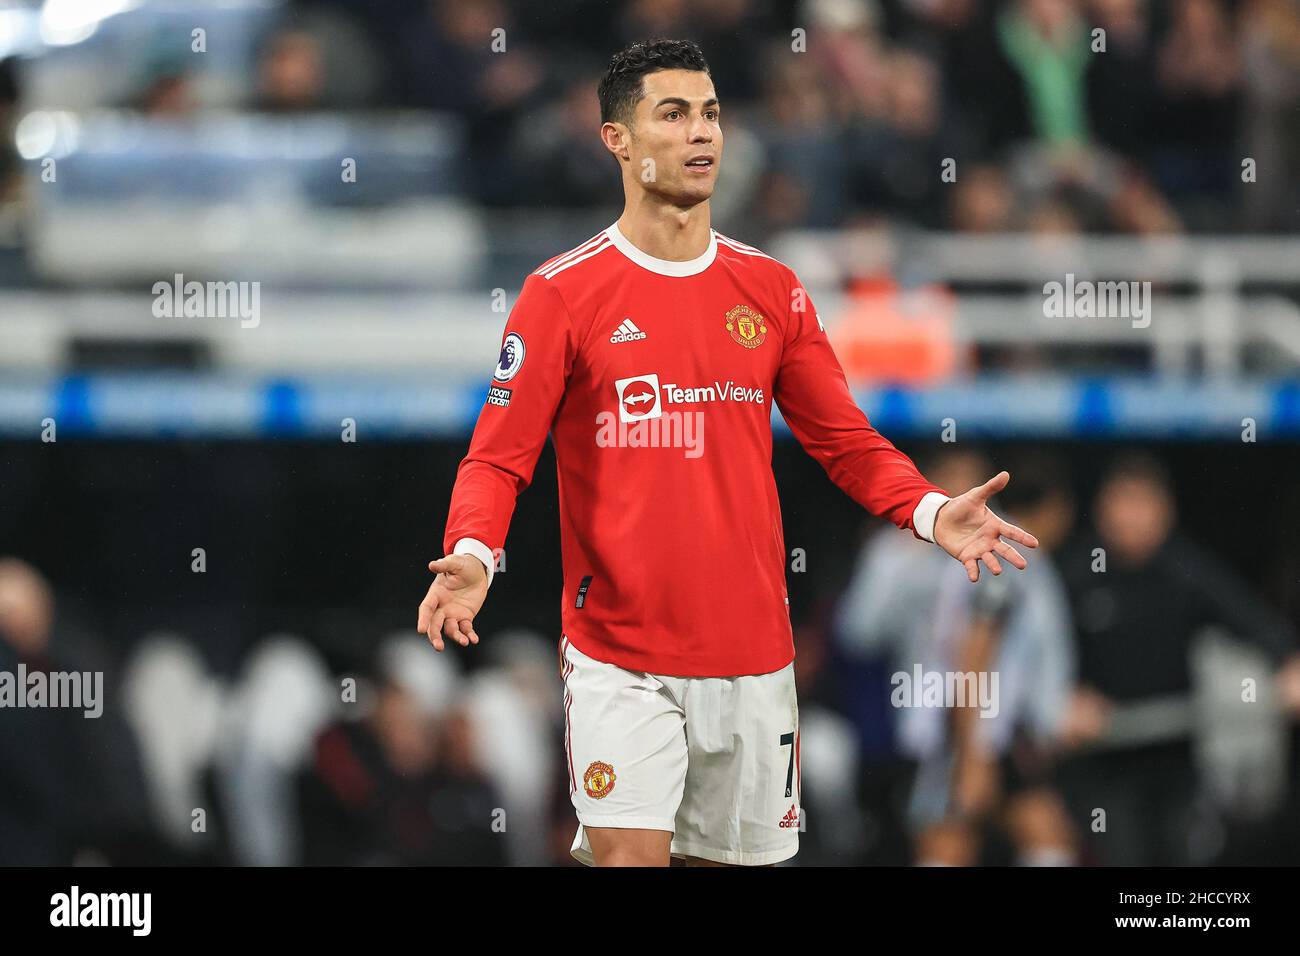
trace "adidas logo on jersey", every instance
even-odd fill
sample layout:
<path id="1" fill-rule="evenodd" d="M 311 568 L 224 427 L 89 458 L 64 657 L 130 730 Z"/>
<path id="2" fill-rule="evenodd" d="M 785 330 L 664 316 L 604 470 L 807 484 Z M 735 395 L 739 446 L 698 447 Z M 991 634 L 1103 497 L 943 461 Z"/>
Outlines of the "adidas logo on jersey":
<path id="1" fill-rule="evenodd" d="M 799 829 L 799 819 L 797 807 L 792 805 L 790 809 L 779 823 L 779 828 L 790 828 Z"/>
<path id="2" fill-rule="evenodd" d="M 625 318 L 617 329 L 611 336 L 609 341 L 615 344 L 638 340 L 642 340 L 647 338 L 647 334 L 639 329 L 629 318 Z"/>

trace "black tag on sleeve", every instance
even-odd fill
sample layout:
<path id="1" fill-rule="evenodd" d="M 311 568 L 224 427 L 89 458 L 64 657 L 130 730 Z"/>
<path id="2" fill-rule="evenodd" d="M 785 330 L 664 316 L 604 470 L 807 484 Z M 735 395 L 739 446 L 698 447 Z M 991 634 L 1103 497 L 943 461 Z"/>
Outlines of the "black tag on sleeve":
<path id="1" fill-rule="evenodd" d="M 587 592 L 593 579 L 593 575 L 587 575 L 582 578 L 576 597 L 575 607 L 579 609 L 583 608 Z"/>

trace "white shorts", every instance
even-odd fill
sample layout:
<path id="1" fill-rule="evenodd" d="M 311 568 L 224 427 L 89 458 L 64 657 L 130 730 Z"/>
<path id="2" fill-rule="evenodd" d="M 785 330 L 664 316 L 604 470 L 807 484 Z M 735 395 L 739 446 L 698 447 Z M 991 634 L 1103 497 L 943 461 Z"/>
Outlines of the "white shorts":
<path id="1" fill-rule="evenodd" d="M 797 854 L 800 812 L 798 715 L 793 664 L 770 674 L 715 678 L 657 676 L 594 660 L 563 638 L 560 647 L 564 685 L 566 768 L 579 825 L 571 852 L 578 861 L 591 865 L 594 861 L 584 827 L 657 829 L 672 832 L 671 854 L 731 864 L 766 865 L 785 860 Z"/>

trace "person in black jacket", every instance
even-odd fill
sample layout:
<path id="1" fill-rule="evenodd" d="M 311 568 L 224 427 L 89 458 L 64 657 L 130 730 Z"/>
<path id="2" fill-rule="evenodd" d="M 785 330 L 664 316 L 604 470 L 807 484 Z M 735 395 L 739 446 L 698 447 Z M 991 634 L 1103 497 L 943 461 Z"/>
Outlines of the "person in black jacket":
<path id="1" fill-rule="evenodd" d="M 1300 670 L 1296 636 L 1288 625 L 1215 557 L 1177 531 L 1174 500 L 1168 475 L 1157 460 L 1142 453 L 1120 459 L 1104 478 L 1092 506 L 1095 536 L 1084 539 L 1061 563 L 1075 616 L 1078 645 L 1078 684 L 1066 723 L 1065 737 L 1077 745 L 1090 743 L 1103 736 L 1116 707 L 1189 701 L 1193 688 L 1190 658 L 1193 641 L 1212 624 L 1262 649 L 1279 669 L 1284 703 L 1294 708 L 1296 675 Z M 1076 756 L 1063 773 L 1075 812 L 1092 837 L 1089 848 L 1103 863 L 1125 865 L 1182 865 L 1194 862 L 1187 851 L 1197 786 L 1190 725 L 1128 747 L 1109 747 Z M 1098 809 L 1105 811 L 1105 832 L 1091 828 Z"/>

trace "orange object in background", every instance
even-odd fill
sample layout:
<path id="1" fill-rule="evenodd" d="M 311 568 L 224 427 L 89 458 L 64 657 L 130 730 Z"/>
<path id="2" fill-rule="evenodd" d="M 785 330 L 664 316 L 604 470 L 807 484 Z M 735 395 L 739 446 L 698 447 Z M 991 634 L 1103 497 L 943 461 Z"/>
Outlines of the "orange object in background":
<path id="1" fill-rule="evenodd" d="M 951 378 L 967 361 L 966 349 L 958 347 L 953 338 L 952 328 L 956 310 L 955 296 L 942 286 L 932 285 L 903 289 L 891 277 L 856 280 L 849 289 L 849 304 L 831 331 L 831 342 L 851 384 L 928 385 Z"/>

